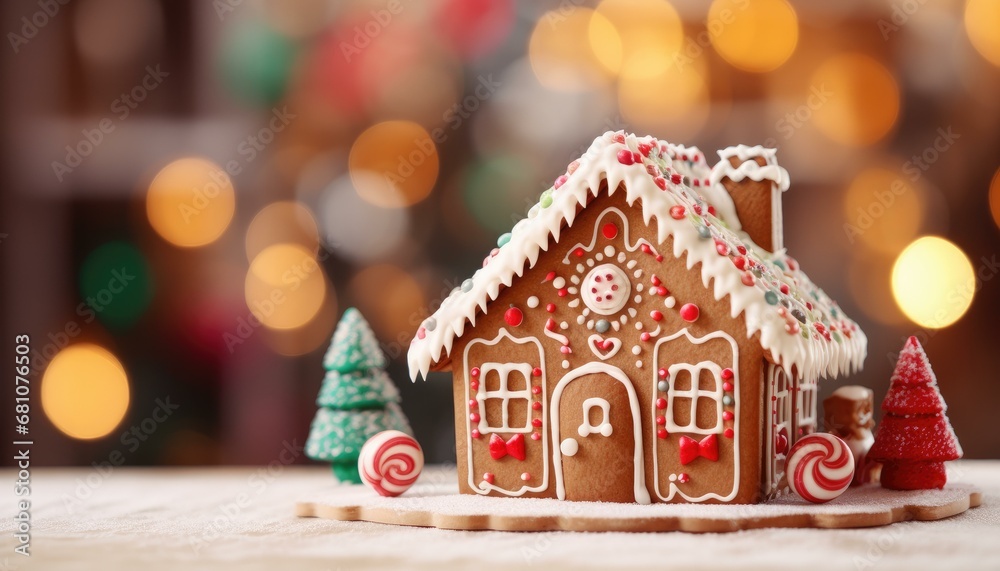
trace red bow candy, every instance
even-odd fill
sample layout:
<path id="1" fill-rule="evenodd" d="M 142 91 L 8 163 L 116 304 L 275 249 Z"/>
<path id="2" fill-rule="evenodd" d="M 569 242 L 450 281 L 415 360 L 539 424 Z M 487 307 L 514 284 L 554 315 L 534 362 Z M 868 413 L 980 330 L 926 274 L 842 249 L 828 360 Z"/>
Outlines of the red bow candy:
<path id="1" fill-rule="evenodd" d="M 505 442 L 501 437 L 494 433 L 491 435 L 489 443 L 489 451 L 492 458 L 498 460 L 508 455 L 522 461 L 526 459 L 525 448 L 525 442 L 522 434 L 517 434 L 513 436 Z"/>
<path id="2" fill-rule="evenodd" d="M 714 462 L 718 460 L 718 446 L 716 434 L 712 434 L 705 437 L 699 442 L 686 436 L 681 436 L 679 440 L 679 449 L 680 461 L 682 465 L 686 465 L 693 461 L 699 457 L 703 457 Z"/>

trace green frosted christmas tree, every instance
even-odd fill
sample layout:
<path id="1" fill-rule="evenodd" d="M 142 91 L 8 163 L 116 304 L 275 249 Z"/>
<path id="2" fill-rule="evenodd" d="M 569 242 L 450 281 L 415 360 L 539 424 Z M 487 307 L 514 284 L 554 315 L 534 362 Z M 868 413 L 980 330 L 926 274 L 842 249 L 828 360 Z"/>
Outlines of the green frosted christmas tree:
<path id="1" fill-rule="evenodd" d="M 371 437 L 384 430 L 399 430 L 411 435 L 408 422 L 399 406 L 399 393 L 385 370 L 386 360 L 368 323 L 357 309 L 349 307 L 341 318 L 324 359 L 324 366 L 327 371 L 317 399 L 318 410 L 312 424 L 306 446 L 306 454 L 312 459 L 331 462 L 334 476 L 342 482 L 361 483 L 356 462 L 362 446 Z"/>

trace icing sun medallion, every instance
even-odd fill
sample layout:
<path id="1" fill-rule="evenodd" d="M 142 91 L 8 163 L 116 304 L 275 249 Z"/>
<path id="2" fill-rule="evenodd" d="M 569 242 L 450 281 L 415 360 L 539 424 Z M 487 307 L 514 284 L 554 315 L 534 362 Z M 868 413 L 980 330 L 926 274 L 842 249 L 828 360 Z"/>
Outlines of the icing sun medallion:
<path id="1" fill-rule="evenodd" d="M 585 278 L 581 287 L 581 296 L 585 305 L 594 312 L 601 315 L 612 315 L 622 310 L 628 302 L 631 291 L 631 284 L 628 277 L 622 269 L 612 264 L 602 264 L 592 269 Z"/>

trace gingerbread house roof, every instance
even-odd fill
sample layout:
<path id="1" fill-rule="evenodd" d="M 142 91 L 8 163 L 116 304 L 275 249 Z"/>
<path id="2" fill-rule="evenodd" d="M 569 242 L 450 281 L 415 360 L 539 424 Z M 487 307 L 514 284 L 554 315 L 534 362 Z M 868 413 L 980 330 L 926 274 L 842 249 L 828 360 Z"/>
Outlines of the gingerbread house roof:
<path id="1" fill-rule="evenodd" d="M 759 334 L 759 342 L 776 364 L 807 378 L 845 374 L 861 368 L 868 345 L 864 334 L 819 287 L 815 285 L 784 250 L 770 254 L 755 245 L 740 228 L 731 197 L 719 182 L 723 177 L 773 181 L 782 190 L 788 187 L 788 174 L 773 161 L 773 150 L 739 146 L 718 152 L 723 160 L 710 170 L 698 148 L 665 143 L 654 138 L 608 132 L 597 138 L 581 158 L 573 162 L 522 220 L 498 240 L 498 245 L 484 261 L 484 266 L 450 293 L 436 312 L 421 324 L 408 352 L 409 371 L 413 380 L 449 360 L 453 344 L 487 307 L 489 303 L 536 262 L 553 237 L 555 242 L 606 181 L 608 193 L 625 192 L 629 206 L 639 199 L 645 224 L 656 218 L 659 244 L 673 235 L 673 256 L 685 256 L 689 270 L 699 263 L 703 285 L 712 289 L 715 299 L 729 298 L 733 318 L 743 314 L 748 338 Z M 751 156 L 755 153 L 765 153 L 769 163 L 763 167 L 752 161 L 731 168 L 728 156 Z"/>

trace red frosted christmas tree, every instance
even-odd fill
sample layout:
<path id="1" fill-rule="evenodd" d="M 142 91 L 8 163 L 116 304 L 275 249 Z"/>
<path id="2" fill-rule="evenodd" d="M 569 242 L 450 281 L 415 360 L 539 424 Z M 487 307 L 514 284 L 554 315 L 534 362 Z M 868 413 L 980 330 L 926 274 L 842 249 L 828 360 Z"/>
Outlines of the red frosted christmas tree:
<path id="1" fill-rule="evenodd" d="M 961 458 L 962 450 L 945 413 L 946 405 L 938 389 L 936 379 L 922 347 L 915 337 L 910 336 L 898 359 L 888 392 L 881 406 L 885 415 L 878 427 L 873 445 L 868 454 L 869 459 L 883 463 L 881 485 L 888 489 L 907 490 L 942 488 L 946 482 L 944 462 Z"/>

